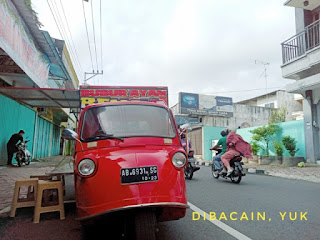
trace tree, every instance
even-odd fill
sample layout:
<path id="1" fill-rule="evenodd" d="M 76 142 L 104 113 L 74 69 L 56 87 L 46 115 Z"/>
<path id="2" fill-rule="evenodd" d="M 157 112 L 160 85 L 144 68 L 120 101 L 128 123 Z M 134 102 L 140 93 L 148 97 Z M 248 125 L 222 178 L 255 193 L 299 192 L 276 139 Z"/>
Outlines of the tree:
<path id="1" fill-rule="evenodd" d="M 252 141 L 251 144 L 253 156 L 254 154 L 256 156 L 260 148 L 260 147 L 256 141 Z"/>
<path id="2" fill-rule="evenodd" d="M 296 153 L 297 152 L 300 150 L 297 148 L 296 147 L 297 142 L 296 139 L 289 136 L 284 136 L 282 139 L 282 141 L 285 147 L 289 152 L 290 156 L 292 156 L 293 157 Z"/>
<path id="3" fill-rule="evenodd" d="M 273 124 L 269 124 L 269 125 L 259 127 L 249 132 L 253 133 L 252 139 L 259 142 L 263 142 L 265 146 L 265 151 L 267 156 L 269 156 L 269 144 L 274 137 L 275 133 L 277 133 L 280 129 L 281 128 L 277 125 Z"/>
<path id="4" fill-rule="evenodd" d="M 271 116 L 268 121 L 269 124 L 273 124 L 281 122 L 285 122 L 286 118 L 287 110 L 285 106 L 281 106 L 283 107 L 280 107 L 280 109 L 277 109 L 271 110 Z"/>

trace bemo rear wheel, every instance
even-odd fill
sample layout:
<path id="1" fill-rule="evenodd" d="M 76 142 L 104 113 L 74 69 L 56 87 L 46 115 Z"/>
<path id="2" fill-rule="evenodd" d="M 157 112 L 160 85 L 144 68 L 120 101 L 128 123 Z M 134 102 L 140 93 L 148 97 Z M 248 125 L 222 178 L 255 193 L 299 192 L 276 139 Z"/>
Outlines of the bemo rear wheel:
<path id="1" fill-rule="evenodd" d="M 152 210 L 154 209 L 146 209 L 139 212 L 135 215 L 135 224 L 136 240 L 155 240 L 156 238 L 155 234 L 156 230 L 156 215 L 155 211 Z"/>

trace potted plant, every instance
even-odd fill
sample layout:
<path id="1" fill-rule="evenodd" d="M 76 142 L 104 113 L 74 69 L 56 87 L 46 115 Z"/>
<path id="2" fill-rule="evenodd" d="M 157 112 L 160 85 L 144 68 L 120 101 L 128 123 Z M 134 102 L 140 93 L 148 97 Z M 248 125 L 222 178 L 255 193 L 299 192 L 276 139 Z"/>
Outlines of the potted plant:
<path id="1" fill-rule="evenodd" d="M 294 155 L 300 150 L 296 148 L 296 145 L 297 141 L 293 138 L 289 136 L 284 136 L 282 139 L 282 141 L 285 147 L 289 152 L 290 156 L 294 157 Z"/>
<path id="2" fill-rule="evenodd" d="M 274 160 L 275 161 L 273 161 L 269 164 L 280 164 L 282 163 L 282 159 L 284 151 L 284 147 L 276 140 L 274 142 L 274 148 L 277 155 Z"/>
<path id="3" fill-rule="evenodd" d="M 302 157 L 294 157 L 295 155 L 299 150 L 297 147 L 297 143 L 296 139 L 290 136 L 285 136 L 282 138 L 282 142 L 285 148 L 288 150 L 290 157 L 283 157 L 283 161 L 282 164 L 286 166 L 295 166 L 300 162 L 304 161 L 304 158 Z"/>
<path id="4" fill-rule="evenodd" d="M 258 157 L 257 155 L 260 148 L 259 144 L 255 141 L 252 141 L 251 144 L 253 156 L 253 161 L 257 162 L 258 161 Z"/>

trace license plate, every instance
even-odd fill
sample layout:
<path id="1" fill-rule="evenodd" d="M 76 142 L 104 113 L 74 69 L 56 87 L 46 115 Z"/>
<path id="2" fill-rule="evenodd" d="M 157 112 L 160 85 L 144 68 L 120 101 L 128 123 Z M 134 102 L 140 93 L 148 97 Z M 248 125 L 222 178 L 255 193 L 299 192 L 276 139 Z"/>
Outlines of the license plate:
<path id="1" fill-rule="evenodd" d="M 135 183 L 146 182 L 157 181 L 158 179 L 158 170 L 157 166 L 144 166 L 146 167 L 126 168 L 122 168 L 120 173 L 121 179 L 121 184 L 128 184 Z"/>

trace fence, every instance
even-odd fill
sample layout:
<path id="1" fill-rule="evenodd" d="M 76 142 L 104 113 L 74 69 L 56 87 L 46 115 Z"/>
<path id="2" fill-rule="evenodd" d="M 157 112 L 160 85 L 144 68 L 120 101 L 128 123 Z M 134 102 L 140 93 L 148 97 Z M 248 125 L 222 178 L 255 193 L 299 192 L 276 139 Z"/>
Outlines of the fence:
<path id="1" fill-rule="evenodd" d="M 283 64 L 284 64 L 299 57 L 304 54 L 308 51 L 320 45 L 320 20 L 318 20 L 307 26 L 304 30 L 281 44 L 282 46 L 282 50 Z"/>

